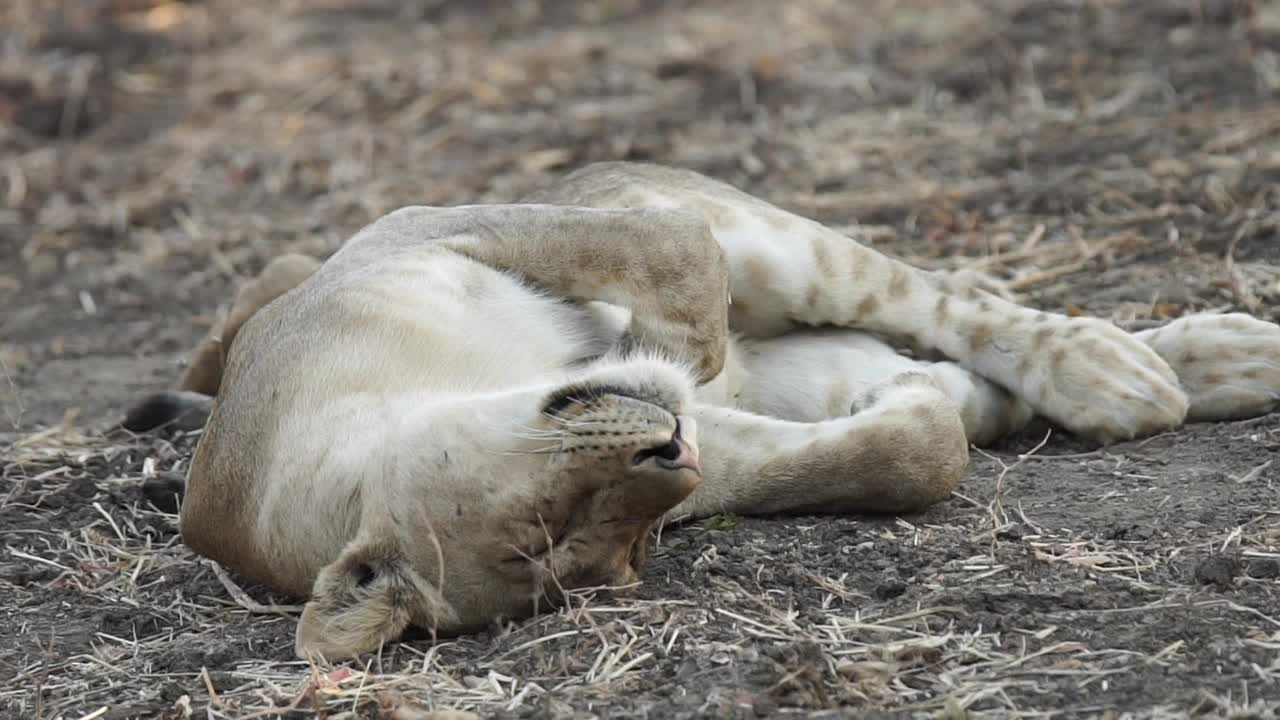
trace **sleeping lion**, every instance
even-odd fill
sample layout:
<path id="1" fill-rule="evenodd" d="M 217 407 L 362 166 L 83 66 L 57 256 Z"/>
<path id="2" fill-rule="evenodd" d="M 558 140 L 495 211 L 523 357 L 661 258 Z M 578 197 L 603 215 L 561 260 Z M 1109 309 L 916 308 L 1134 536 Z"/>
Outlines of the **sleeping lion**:
<path id="1" fill-rule="evenodd" d="M 987 444 L 1039 417 L 1103 444 L 1168 431 L 1186 422 L 1251 417 L 1280 405 L 1280 326 L 1242 314 L 1190 316 L 1134 335 L 1098 319 L 1074 318 L 1020 307 L 972 278 L 921 271 L 863 246 L 846 236 L 694 172 L 641 164 L 603 163 L 585 167 L 518 204 L 401 208 L 366 226 L 323 263 L 296 254 L 277 258 L 240 290 L 223 323 L 203 341 L 175 389 L 148 398 L 130 412 L 125 428 L 202 427 L 181 505 L 181 537 L 194 551 L 282 593 L 309 598 L 297 627 L 296 652 L 339 659 L 376 648 L 414 626 L 449 636 L 554 605 L 564 590 L 635 582 L 655 522 L 715 514 L 909 512 L 946 500 L 966 473 L 969 444 Z"/>

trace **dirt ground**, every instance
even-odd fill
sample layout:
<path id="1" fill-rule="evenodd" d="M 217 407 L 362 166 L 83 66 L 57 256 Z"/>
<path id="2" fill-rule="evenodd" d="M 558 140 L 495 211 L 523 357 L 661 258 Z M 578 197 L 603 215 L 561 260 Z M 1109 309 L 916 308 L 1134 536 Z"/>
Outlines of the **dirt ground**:
<path id="1" fill-rule="evenodd" d="M 1280 416 L 1202 426 L 1098 450 L 1040 425 L 994 449 L 974 452 L 970 475 L 955 498 L 920 515 L 900 518 L 720 518 L 663 531 L 642 586 L 630 597 L 579 596 L 569 610 L 451 641 L 414 640 L 339 666 L 309 666 L 292 657 L 295 606 L 197 559 L 178 542 L 172 499 L 142 490 L 144 479 L 182 478 L 194 437 L 134 438 L 102 432 L 138 394 L 166 386 L 237 281 L 285 250 L 327 254 L 363 223 L 399 205 L 508 201 L 577 165 L 606 158 L 648 160 L 693 168 L 853 233 L 924 268 L 977 268 L 1000 276 L 1036 307 L 1146 326 L 1192 311 L 1234 309 L 1280 319 L 1280 3 L 1215 0 L 1085 1 L 771 0 L 309 1 L 12 0 L 0 6 L 0 678 L 0 717 L 427 717 L 426 710 L 457 708 L 488 717 L 1275 717 L 1280 711 Z"/>

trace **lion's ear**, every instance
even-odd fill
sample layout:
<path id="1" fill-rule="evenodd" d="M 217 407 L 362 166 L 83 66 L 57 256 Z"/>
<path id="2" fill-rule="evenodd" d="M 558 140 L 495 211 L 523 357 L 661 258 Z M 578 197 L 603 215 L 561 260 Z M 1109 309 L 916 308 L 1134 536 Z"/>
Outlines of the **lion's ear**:
<path id="1" fill-rule="evenodd" d="M 383 643 L 397 640 L 411 623 L 427 627 L 456 624 L 456 613 L 437 588 L 427 582 L 413 569 L 395 541 L 357 537 L 344 550 L 337 560 L 321 570 L 315 582 L 310 600 L 306 603 L 296 631 L 295 652 L 302 659 L 317 654 L 329 660 L 352 657 L 361 653 L 378 649 Z"/>

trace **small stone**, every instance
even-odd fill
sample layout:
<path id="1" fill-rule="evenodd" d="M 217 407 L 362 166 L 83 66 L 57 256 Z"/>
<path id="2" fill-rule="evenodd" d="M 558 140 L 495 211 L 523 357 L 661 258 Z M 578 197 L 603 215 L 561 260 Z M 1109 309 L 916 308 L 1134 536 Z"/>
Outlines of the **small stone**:
<path id="1" fill-rule="evenodd" d="M 1273 579 L 1280 578 L 1280 560 L 1273 558 L 1256 558 L 1249 561 L 1247 569 L 1247 573 L 1249 577 L 1257 579 Z"/>
<path id="2" fill-rule="evenodd" d="M 899 579 L 895 578 L 891 578 L 883 581 L 874 588 L 872 593 L 875 598 L 881 600 L 888 600 L 900 596 L 906 591 L 907 587 L 906 583 Z"/>
<path id="3" fill-rule="evenodd" d="M 1198 564 L 1194 571 L 1194 578 L 1199 584 L 1212 585 L 1222 590 L 1231 589 L 1234 585 L 1234 579 L 1240 568 L 1238 559 L 1228 556 L 1215 554 L 1207 557 Z"/>

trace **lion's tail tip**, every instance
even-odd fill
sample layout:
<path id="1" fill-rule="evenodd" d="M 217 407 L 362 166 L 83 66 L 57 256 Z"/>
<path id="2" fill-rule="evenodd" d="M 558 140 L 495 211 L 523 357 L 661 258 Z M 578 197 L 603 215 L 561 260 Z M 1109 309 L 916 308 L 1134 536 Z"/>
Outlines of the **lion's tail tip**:
<path id="1" fill-rule="evenodd" d="M 136 433 L 149 432 L 160 429 L 176 430 L 186 432 L 201 429 L 208 419 L 212 409 L 213 397 L 190 391 L 167 390 L 149 395 L 130 408 L 120 426 L 124 430 Z"/>

